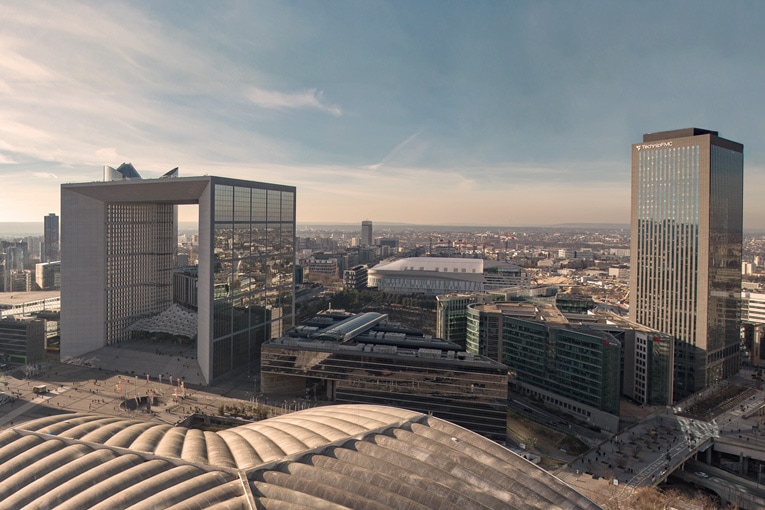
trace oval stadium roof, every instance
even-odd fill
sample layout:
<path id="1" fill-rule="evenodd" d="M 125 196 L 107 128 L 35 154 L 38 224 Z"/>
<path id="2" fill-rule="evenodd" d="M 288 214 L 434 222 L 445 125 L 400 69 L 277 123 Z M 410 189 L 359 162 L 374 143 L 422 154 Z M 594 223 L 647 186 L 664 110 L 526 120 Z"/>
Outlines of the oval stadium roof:
<path id="1" fill-rule="evenodd" d="M 58 415 L 31 421 L 0 432 L 0 508 L 111 509 L 260 509 L 295 510 L 304 509 L 494 509 L 498 508 L 597 509 L 597 505 L 549 473 L 486 438 L 442 420 L 422 414 L 391 407 L 364 405 L 342 405 L 318 407 L 216 432 L 95 414 Z"/>

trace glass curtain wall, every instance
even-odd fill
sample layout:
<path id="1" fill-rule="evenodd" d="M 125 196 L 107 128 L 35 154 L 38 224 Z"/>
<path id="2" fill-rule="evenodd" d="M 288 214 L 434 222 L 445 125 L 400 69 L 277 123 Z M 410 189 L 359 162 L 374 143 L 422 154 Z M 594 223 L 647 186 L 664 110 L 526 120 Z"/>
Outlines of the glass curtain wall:
<path id="1" fill-rule="evenodd" d="M 294 192 L 215 184 L 213 234 L 214 239 L 213 282 L 214 287 L 213 338 L 213 380 L 230 371 L 259 361 L 261 342 L 282 334 L 282 317 L 292 317 L 292 295 L 294 271 Z"/>

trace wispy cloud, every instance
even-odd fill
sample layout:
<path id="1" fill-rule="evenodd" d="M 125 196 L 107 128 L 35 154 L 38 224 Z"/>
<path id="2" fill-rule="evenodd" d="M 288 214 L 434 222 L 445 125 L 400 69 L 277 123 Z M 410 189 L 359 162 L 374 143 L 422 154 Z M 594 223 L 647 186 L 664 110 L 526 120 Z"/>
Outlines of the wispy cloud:
<path id="1" fill-rule="evenodd" d="M 32 174 L 35 178 L 47 180 L 58 180 L 58 176 L 55 174 L 51 172 L 32 172 Z"/>
<path id="2" fill-rule="evenodd" d="M 364 168 L 371 170 L 377 170 L 383 166 L 388 164 L 401 154 L 404 148 L 411 144 L 421 134 L 422 130 L 417 131 L 398 144 L 385 155 L 378 163 L 365 166 Z"/>
<path id="3" fill-rule="evenodd" d="M 314 88 L 292 93 L 288 93 L 263 89 L 255 87 L 251 87 L 247 92 L 247 98 L 259 107 L 270 109 L 310 109 L 322 111 L 337 117 L 342 116 L 342 109 L 337 104 L 329 104 L 324 101 L 324 93 Z"/>

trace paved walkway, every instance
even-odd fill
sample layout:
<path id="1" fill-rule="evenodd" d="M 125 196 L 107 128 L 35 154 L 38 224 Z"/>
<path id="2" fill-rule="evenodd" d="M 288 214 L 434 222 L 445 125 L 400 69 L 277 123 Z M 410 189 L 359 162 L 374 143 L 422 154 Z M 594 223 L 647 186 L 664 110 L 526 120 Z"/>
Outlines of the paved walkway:
<path id="1" fill-rule="evenodd" d="M 52 360 L 43 364 L 37 373 L 26 374 L 20 368 L 8 370 L 0 375 L 0 391 L 14 398 L 0 405 L 0 429 L 10 427 L 23 421 L 62 413 L 77 412 L 96 412 L 108 415 L 133 417 L 148 421 L 156 421 L 174 424 L 195 413 L 218 415 L 220 406 L 267 405 L 272 415 L 293 411 L 320 404 L 290 397 L 271 395 L 267 398 L 254 392 L 254 381 L 245 373 L 230 378 L 220 384 L 210 387 L 185 383 L 185 395 L 174 376 L 172 387 L 167 377 L 150 376 L 148 382 L 144 374 L 139 376 L 100 369 L 96 367 L 63 363 Z M 149 413 L 145 407 L 138 410 L 125 410 L 124 400 L 135 398 L 136 394 L 144 397 L 150 392 L 154 392 L 157 401 Z M 45 395 L 34 394 L 33 387 L 39 384 L 46 384 L 49 390 Z"/>

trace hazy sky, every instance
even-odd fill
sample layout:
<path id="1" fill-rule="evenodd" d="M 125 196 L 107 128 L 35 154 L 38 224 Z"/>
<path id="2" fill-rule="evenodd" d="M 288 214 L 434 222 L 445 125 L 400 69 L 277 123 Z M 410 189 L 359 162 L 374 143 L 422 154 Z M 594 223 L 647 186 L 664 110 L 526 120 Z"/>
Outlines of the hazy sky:
<path id="1" fill-rule="evenodd" d="M 576 222 L 629 222 L 630 148 L 645 133 L 693 126 L 716 130 L 745 146 L 745 227 L 765 228 L 765 2 L 759 1 L 423 1 L 181 1 L 113 2 L 2 2 L 0 15 L 0 221 L 41 221 L 46 213 L 59 211 L 60 183 L 101 180 L 103 166 L 132 162 L 144 178 L 153 178 L 178 165 L 182 176 L 209 174 L 293 185 L 298 189 L 297 221 L 378 222 L 515 226 Z"/>

